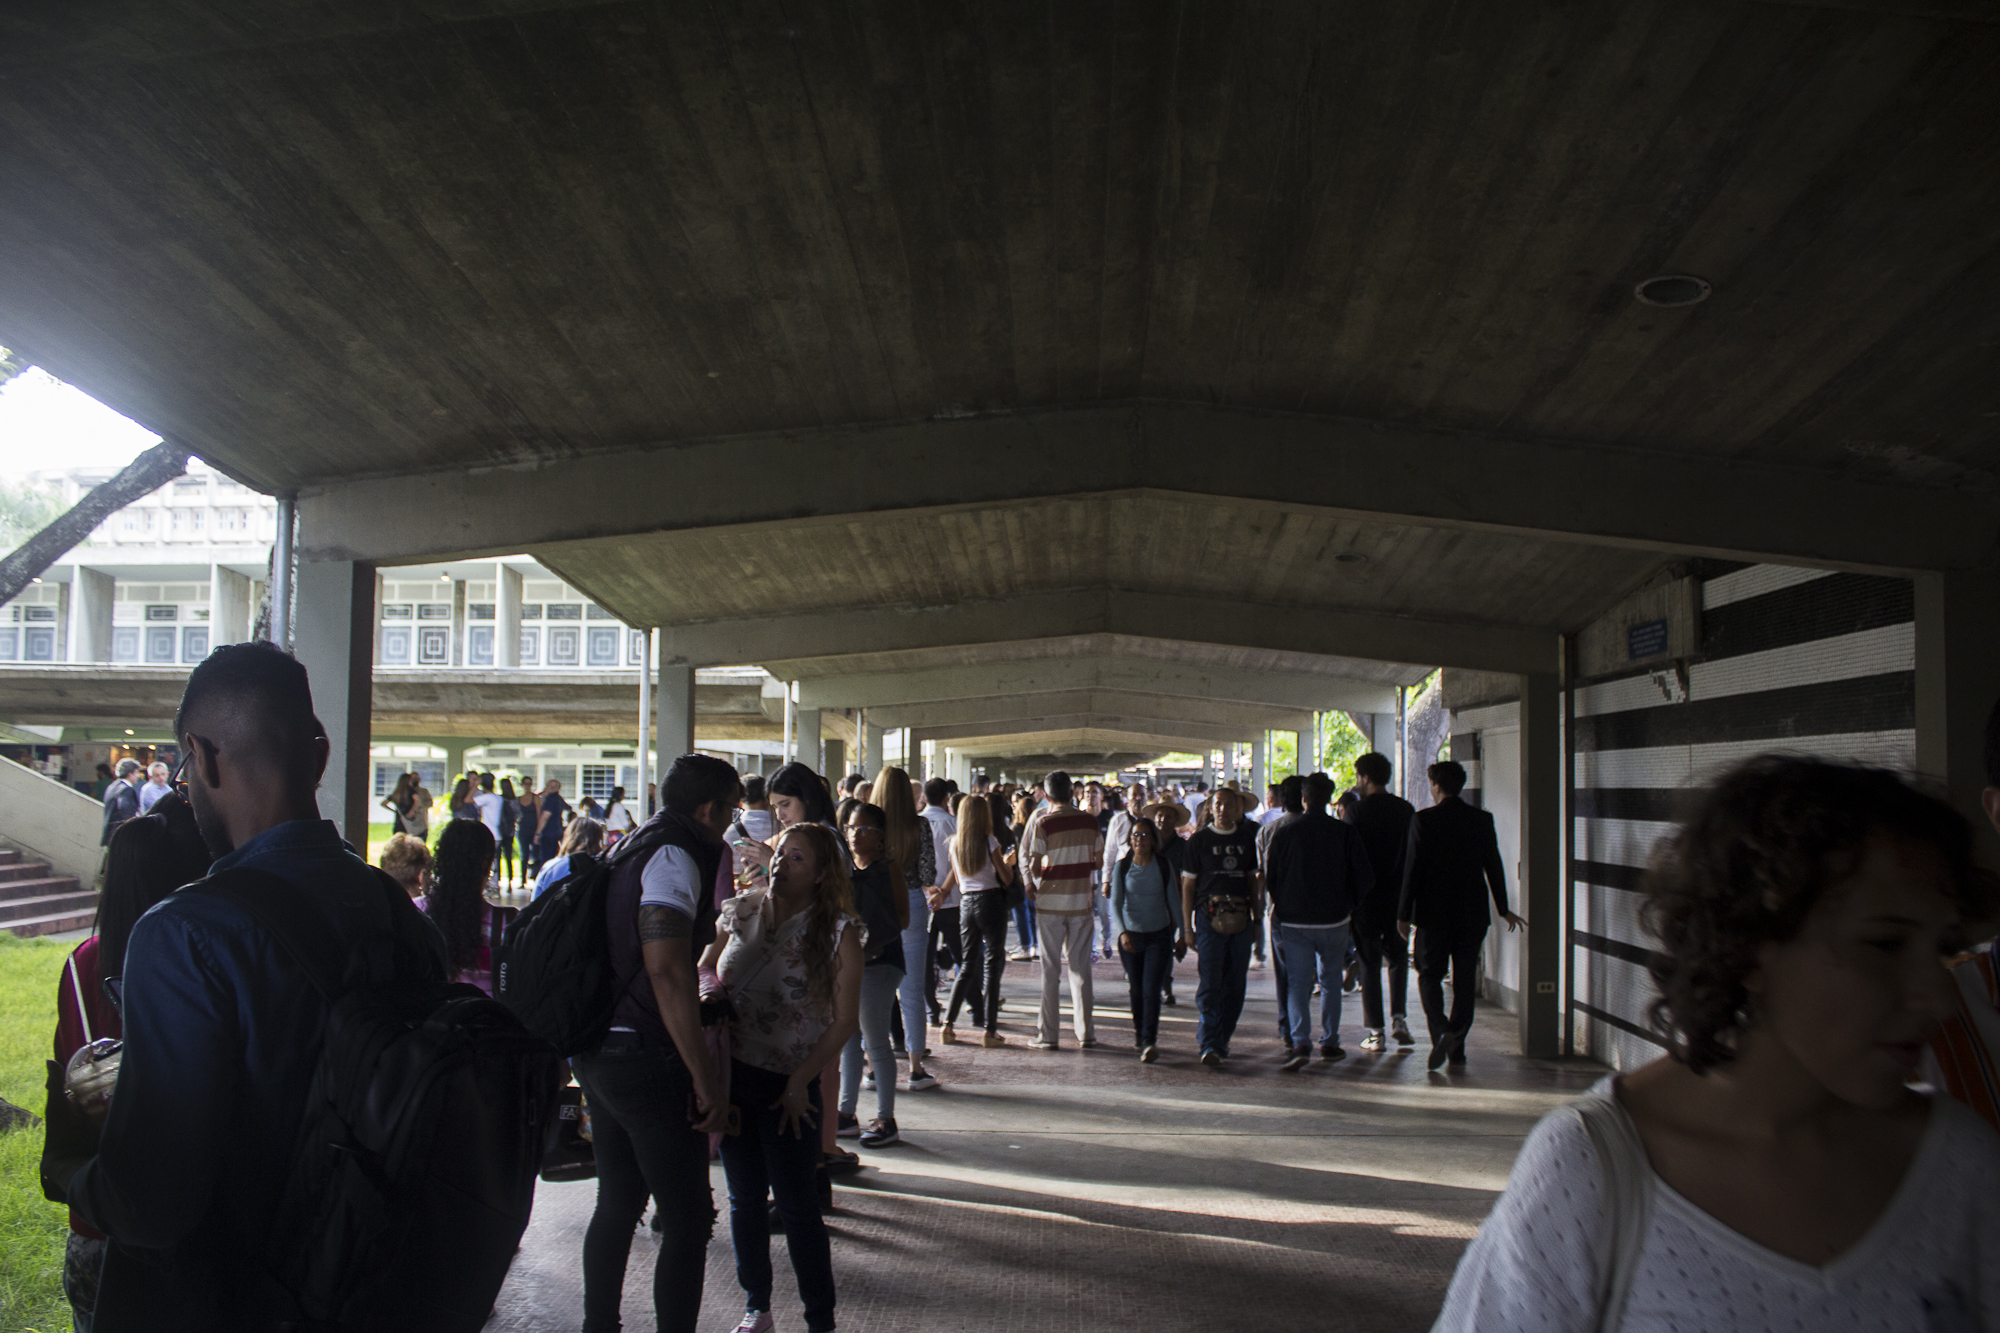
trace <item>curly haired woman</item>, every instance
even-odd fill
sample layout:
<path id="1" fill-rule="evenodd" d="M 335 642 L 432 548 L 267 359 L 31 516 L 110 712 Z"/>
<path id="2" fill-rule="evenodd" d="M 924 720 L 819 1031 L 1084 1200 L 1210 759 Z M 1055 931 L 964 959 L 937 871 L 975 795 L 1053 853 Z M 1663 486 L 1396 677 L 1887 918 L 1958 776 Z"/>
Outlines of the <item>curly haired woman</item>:
<path id="1" fill-rule="evenodd" d="M 2000 1314 L 2000 1136 L 1963 1105 L 1909 1087 L 1926 1039 L 1951 1006 L 1941 959 L 1991 906 L 1991 881 L 1972 866 L 1970 829 L 1956 812 L 1884 771 L 1794 757 L 1760 757 L 1729 772 L 1707 792 L 1693 818 L 1660 848 L 1643 884 L 1644 919 L 1661 945 L 1650 970 L 1660 993 L 1652 1018 L 1671 1054 L 1599 1085 L 1590 1100 L 1544 1119 L 1525 1143 L 1502 1198 L 1459 1265 L 1439 1329 L 1635 1330 L 1994 1330 Z"/>

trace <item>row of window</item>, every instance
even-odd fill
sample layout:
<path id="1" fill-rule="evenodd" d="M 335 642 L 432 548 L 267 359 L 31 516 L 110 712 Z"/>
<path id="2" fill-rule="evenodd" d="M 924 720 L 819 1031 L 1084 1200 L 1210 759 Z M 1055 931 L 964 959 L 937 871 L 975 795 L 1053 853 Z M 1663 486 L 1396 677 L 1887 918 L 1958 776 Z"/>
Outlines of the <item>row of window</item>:
<path id="1" fill-rule="evenodd" d="M 644 660 L 646 642 L 644 632 L 613 627 L 524 627 L 520 633 L 520 664 L 615 669 L 621 666 L 620 641 L 624 639 L 623 665 L 638 669 Z M 448 625 L 384 626 L 381 632 L 381 664 L 389 666 L 449 666 L 451 655 L 451 630 Z M 495 666 L 496 626 L 472 624 L 466 631 L 466 666 Z"/>
<path id="2" fill-rule="evenodd" d="M 592 603 L 522 603 L 521 618 L 525 621 L 550 621 L 609 620 L 613 618 L 609 612 Z M 387 603 L 382 606 L 383 621 L 449 621 L 452 615 L 451 603 L 441 602 Z M 468 619 L 474 621 L 492 621 L 497 619 L 496 603 L 474 602 L 467 605 Z"/>
<path id="3" fill-rule="evenodd" d="M 203 533 L 207 525 L 207 510 L 199 508 L 175 508 L 166 511 L 150 508 L 129 508 L 120 515 L 119 529 L 122 534 L 142 534 L 155 532 L 158 522 L 157 515 L 163 512 L 169 514 L 168 529 L 174 533 Z M 216 509 L 214 526 L 217 531 L 234 533 L 250 531 L 253 523 L 252 510 L 240 508 Z"/>
<path id="4" fill-rule="evenodd" d="M 124 663 L 170 664 L 176 662 L 191 664 L 200 662 L 208 653 L 210 631 L 207 625 L 192 625 L 181 627 L 148 625 L 144 626 L 114 626 L 112 633 L 112 662 Z"/>
<path id="5" fill-rule="evenodd" d="M 601 802 L 608 801 L 615 785 L 624 785 L 630 792 L 637 784 L 637 765 L 581 763 L 520 764 L 509 761 L 486 763 L 468 761 L 484 770 L 515 777 L 517 792 L 524 783 L 539 791 L 550 778 L 561 782 L 564 797 L 573 803 L 584 796 Z M 444 761 L 420 760 L 377 760 L 374 766 L 374 789 L 377 800 L 389 794 L 404 771 L 416 771 L 423 786 L 432 793 L 434 803 L 432 819 L 439 820 L 449 817 L 440 807 L 449 800 L 450 793 Z"/>

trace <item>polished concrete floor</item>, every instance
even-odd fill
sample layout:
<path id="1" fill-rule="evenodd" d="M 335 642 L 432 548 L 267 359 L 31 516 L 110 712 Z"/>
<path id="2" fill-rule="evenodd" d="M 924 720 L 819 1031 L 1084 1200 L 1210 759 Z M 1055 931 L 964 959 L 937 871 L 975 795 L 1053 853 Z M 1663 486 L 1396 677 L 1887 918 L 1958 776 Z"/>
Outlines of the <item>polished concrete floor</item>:
<path id="1" fill-rule="evenodd" d="M 1142 1066 L 1133 1053 L 1124 979 L 1115 962 L 1096 965 L 1097 1048 L 1031 1051 L 1039 965 L 1010 963 L 1001 1026 L 1007 1048 L 932 1045 L 940 1089 L 898 1095 L 902 1145 L 863 1154 L 867 1169 L 839 1181 L 830 1227 L 843 1330 L 1044 1330 L 1136 1327 L 1168 1333 L 1245 1329 L 1427 1329 L 1461 1251 L 1492 1204 L 1523 1138 L 1538 1117 L 1604 1072 L 1588 1062 L 1531 1062 L 1516 1055 L 1512 1016 L 1483 1008 L 1463 1074 L 1427 1074 L 1426 1043 L 1405 1053 L 1360 1053 L 1359 997 L 1347 997 L 1343 1061 L 1281 1073 L 1271 973 L 1252 971 L 1250 1000 L 1228 1066 L 1211 1071 L 1194 1060 L 1193 960 L 1177 969 L 1178 1006 L 1164 1012 L 1161 1062 Z M 581 1326 L 580 1248 L 595 1185 L 542 1185 L 534 1221 L 489 1329 L 569 1330 Z M 719 1164 L 711 1177 L 721 1213 L 711 1247 L 701 1327 L 727 1333 L 743 1310 L 728 1237 L 726 1190 Z M 625 1284 L 625 1327 L 651 1331 L 650 1280 L 655 1246 L 642 1228 Z M 774 1244 L 776 1326 L 790 1333 L 805 1327 L 781 1241 Z M 873 1115 L 873 1094 L 862 1092 L 862 1119 Z"/>

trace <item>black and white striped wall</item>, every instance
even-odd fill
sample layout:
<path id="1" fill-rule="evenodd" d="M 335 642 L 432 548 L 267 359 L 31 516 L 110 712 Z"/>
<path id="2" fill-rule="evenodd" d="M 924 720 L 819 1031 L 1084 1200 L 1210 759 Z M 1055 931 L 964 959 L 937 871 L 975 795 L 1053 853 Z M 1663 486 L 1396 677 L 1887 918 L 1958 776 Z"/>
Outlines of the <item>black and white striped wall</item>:
<path id="1" fill-rule="evenodd" d="M 1740 759 L 1772 750 L 1875 763 L 1907 772 L 1916 769 L 1915 596 L 1910 580 L 1763 565 L 1715 565 L 1700 582 L 1699 650 L 1667 667 L 1583 681 L 1576 692 L 1573 891 L 1576 897 L 1568 947 L 1576 1049 L 1621 1069 L 1644 1063 L 1662 1050 L 1645 1014 L 1654 994 L 1645 965 L 1654 944 L 1639 925 L 1637 889 L 1648 857 L 1700 784 Z M 1505 843 L 1517 822 L 1518 704 L 1499 702 L 1454 712 L 1452 750 L 1473 776 L 1467 796 L 1495 812 Z M 1487 941 L 1488 994 L 1511 1009 L 1518 977 L 1518 944 L 1496 930 Z"/>

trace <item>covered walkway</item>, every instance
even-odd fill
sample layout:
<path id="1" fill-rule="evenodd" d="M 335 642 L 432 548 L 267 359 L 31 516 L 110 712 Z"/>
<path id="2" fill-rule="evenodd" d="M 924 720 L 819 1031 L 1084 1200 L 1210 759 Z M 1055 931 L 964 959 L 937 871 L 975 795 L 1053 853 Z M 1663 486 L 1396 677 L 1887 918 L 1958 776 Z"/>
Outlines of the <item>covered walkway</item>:
<path id="1" fill-rule="evenodd" d="M 1200 1067 L 1193 1056 L 1193 960 L 1176 970 L 1180 1005 L 1163 1013 L 1162 1062 L 1144 1067 L 1132 1054 L 1123 975 L 1113 962 L 1095 966 L 1097 1048 L 1031 1051 L 1038 965 L 1010 963 L 1001 1025 L 1009 1047 L 939 1046 L 929 1064 L 943 1086 L 897 1098 L 903 1144 L 863 1154 L 865 1170 L 837 1182 L 832 1230 L 843 1327 L 869 1331 L 1143 1329 L 1172 1333 L 1251 1329 L 1412 1330 L 1429 1326 L 1460 1253 L 1500 1190 L 1521 1140 L 1539 1116 L 1604 1073 L 1592 1062 L 1523 1059 L 1511 1017 L 1482 1008 L 1464 1074 L 1425 1073 L 1422 1049 L 1372 1056 L 1354 1047 L 1359 997 L 1347 997 L 1348 1058 L 1281 1073 L 1270 972 L 1255 972 L 1232 1060 L 1219 1072 Z M 595 1185 L 546 1185 L 489 1333 L 524 1333 L 571 1326 L 581 1315 L 580 1253 Z M 703 1327 L 727 1329 L 740 1313 L 722 1170 L 711 1168 L 719 1215 L 710 1253 Z M 651 1328 L 651 1244 L 642 1228 L 626 1281 L 626 1327 Z M 774 1311 L 780 1331 L 804 1327 L 777 1237 Z"/>

